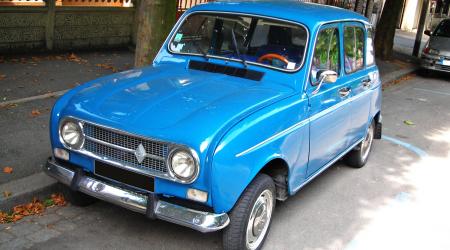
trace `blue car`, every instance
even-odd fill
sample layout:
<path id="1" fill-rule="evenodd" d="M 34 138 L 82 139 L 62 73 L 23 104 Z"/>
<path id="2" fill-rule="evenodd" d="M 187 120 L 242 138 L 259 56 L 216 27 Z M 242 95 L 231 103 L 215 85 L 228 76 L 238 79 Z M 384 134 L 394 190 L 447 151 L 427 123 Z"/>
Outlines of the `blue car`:
<path id="1" fill-rule="evenodd" d="M 151 65 L 99 78 L 71 90 L 56 102 L 51 115 L 50 132 L 53 155 L 46 164 L 45 171 L 66 186 L 65 195 L 75 205 L 88 205 L 98 198 L 143 214 L 148 218 L 164 220 L 203 232 L 223 230 L 223 245 L 225 249 L 260 249 L 268 233 L 276 201 L 284 201 L 342 157 L 350 167 L 361 168 L 368 160 L 374 139 L 381 138 L 381 81 L 374 59 L 372 27 L 364 17 L 353 12 L 333 7 L 289 1 L 227 1 L 199 5 L 189 10 L 180 18 Z"/>

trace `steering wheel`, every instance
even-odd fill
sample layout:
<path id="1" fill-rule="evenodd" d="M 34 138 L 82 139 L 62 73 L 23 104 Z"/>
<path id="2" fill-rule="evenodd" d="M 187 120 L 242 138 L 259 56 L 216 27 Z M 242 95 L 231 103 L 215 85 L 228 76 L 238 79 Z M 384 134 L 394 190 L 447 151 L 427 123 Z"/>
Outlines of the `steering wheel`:
<path id="1" fill-rule="evenodd" d="M 281 61 L 287 65 L 289 64 L 289 62 L 287 58 L 281 55 L 273 53 L 268 53 L 270 54 L 266 54 L 258 58 L 257 62 L 261 63 L 266 60 L 272 62 L 273 59 L 277 59 Z"/>

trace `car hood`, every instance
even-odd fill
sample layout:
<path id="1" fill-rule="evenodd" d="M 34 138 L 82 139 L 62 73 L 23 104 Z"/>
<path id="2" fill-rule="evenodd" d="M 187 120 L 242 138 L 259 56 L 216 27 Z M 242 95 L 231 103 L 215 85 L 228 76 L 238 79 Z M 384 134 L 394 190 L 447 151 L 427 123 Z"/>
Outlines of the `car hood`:
<path id="1" fill-rule="evenodd" d="M 264 106 L 277 101 L 293 93 L 294 89 L 285 85 L 260 81 L 255 81 L 219 74 L 185 69 L 174 69 L 168 66 L 160 66 L 132 70 L 109 76 L 87 84 L 71 98 L 63 113 L 67 116 L 71 116 L 145 136 L 179 143 L 196 144 L 201 143 L 208 138 L 213 138 L 216 133 L 233 124 L 247 114 Z"/>
<path id="2" fill-rule="evenodd" d="M 431 36 L 430 39 L 430 48 L 438 50 L 448 54 L 449 57 L 450 55 L 450 38 L 446 37 L 438 36 Z"/>

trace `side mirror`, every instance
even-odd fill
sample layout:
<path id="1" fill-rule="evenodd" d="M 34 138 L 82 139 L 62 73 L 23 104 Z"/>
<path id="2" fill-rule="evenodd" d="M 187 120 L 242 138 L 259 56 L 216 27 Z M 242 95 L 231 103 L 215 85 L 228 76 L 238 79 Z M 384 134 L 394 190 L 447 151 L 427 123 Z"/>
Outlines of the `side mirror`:
<path id="1" fill-rule="evenodd" d="M 317 94 L 324 82 L 325 83 L 335 83 L 337 80 L 338 74 L 334 71 L 330 70 L 327 70 L 323 71 L 318 71 L 317 74 L 317 79 L 319 79 L 317 87 L 312 93 L 313 94 Z"/>
<path id="2" fill-rule="evenodd" d="M 432 32 L 429 30 L 425 30 L 424 33 L 425 35 L 430 36 L 432 35 Z"/>

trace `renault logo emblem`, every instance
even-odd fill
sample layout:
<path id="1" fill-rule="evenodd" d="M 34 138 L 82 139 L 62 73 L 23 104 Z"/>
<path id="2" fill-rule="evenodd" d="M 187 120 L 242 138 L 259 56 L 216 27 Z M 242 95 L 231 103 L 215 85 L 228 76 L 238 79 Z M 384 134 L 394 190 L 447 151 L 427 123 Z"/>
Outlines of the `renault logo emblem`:
<path id="1" fill-rule="evenodd" d="M 144 160 L 146 156 L 146 154 L 147 154 L 145 149 L 143 145 L 141 144 L 139 144 L 139 145 L 135 151 L 134 153 L 136 157 L 138 162 L 141 164 Z"/>

